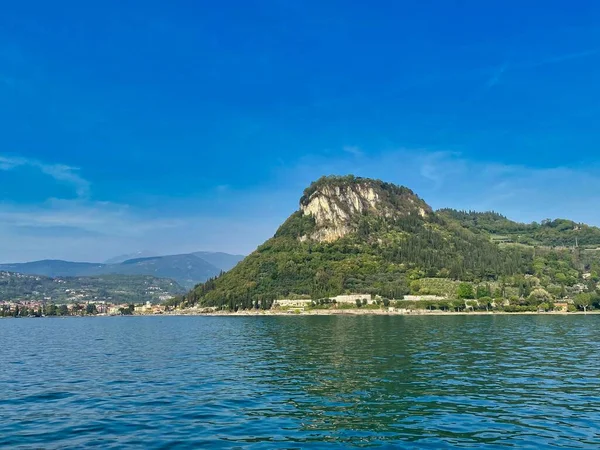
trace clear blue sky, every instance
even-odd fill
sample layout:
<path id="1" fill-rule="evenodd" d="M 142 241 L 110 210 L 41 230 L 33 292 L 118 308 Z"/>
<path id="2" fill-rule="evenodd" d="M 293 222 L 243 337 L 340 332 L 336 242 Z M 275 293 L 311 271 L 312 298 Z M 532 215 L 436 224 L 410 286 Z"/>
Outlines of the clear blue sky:
<path id="1" fill-rule="evenodd" d="M 202 249 L 247 253 L 273 234 L 278 224 L 295 209 L 303 187 L 321 175 L 335 173 L 377 177 L 411 187 L 433 206 L 497 210 L 523 222 L 561 216 L 600 225 L 600 82 L 600 1 L 345 1 L 93 1 L 22 1 L 3 4 L 0 24 L 0 261 L 54 258 L 100 261 L 116 254 L 145 249 L 168 254 Z"/>

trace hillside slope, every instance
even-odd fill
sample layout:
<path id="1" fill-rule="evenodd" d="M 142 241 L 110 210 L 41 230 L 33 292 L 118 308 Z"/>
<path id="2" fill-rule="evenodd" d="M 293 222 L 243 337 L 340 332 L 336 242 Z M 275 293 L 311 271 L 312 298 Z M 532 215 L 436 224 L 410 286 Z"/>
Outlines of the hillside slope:
<path id="1" fill-rule="evenodd" d="M 0 271 L 0 301 L 44 300 L 59 303 L 67 303 L 93 301 L 110 301 L 120 303 L 159 302 L 184 292 L 183 288 L 171 280 L 147 276 L 136 276 L 110 275 L 91 277 L 50 277 L 35 275 L 30 275 Z"/>
<path id="2" fill-rule="evenodd" d="M 414 281 L 429 277 L 468 281 L 477 283 L 499 281 L 504 286 L 515 286 L 515 291 L 526 293 L 539 286 L 558 292 L 583 280 L 583 272 L 597 267 L 596 256 L 565 250 L 536 249 L 523 245 L 498 245 L 491 240 L 489 233 L 481 232 L 444 213 L 436 213 L 409 189 L 380 181 L 349 177 L 324 177 L 306 189 L 300 201 L 300 209 L 290 216 L 271 238 L 229 272 L 198 286 L 183 299 L 183 303 L 234 308 L 269 307 L 274 299 L 303 295 L 318 298 L 352 292 L 375 294 L 395 299 L 415 290 Z"/>
<path id="3" fill-rule="evenodd" d="M 565 219 L 545 220 L 540 223 L 521 223 L 510 220 L 504 216 L 495 212 L 458 211 L 451 209 L 443 209 L 438 211 L 439 216 L 456 221 L 473 232 L 480 232 L 489 234 L 493 239 L 499 241 L 551 247 L 563 247 L 584 246 L 594 248 L 600 246 L 600 228 L 586 225 Z"/>

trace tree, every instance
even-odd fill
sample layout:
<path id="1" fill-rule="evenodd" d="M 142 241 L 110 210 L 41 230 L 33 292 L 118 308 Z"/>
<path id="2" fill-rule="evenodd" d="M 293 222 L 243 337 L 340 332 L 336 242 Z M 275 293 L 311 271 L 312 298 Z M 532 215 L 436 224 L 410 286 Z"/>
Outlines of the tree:
<path id="1" fill-rule="evenodd" d="M 487 296 L 486 296 L 478 299 L 479 307 L 481 308 L 485 308 L 487 312 L 491 306 L 493 301 L 491 297 Z"/>
<path id="2" fill-rule="evenodd" d="M 551 294 L 546 290 L 542 288 L 535 288 L 530 294 L 527 299 L 527 303 L 532 306 L 537 306 L 543 303 L 547 303 L 552 302 L 553 298 Z"/>
<path id="3" fill-rule="evenodd" d="M 587 308 L 591 305 L 592 301 L 592 295 L 589 293 L 580 293 L 575 296 L 574 301 L 575 307 L 576 305 L 579 309 L 583 309 L 585 313 L 586 311 L 587 313 Z"/>
<path id="4" fill-rule="evenodd" d="M 560 272 L 556 272 L 554 276 L 555 281 L 559 284 L 561 284 L 563 285 L 567 283 L 567 277 L 564 273 Z"/>
<path id="5" fill-rule="evenodd" d="M 61 304 L 58 308 L 58 315 L 63 316 L 65 316 L 69 314 L 68 308 L 66 304 Z"/>
<path id="6" fill-rule="evenodd" d="M 360 299 L 356 299 L 356 305 L 359 309 L 362 305 L 362 303 Z"/>
<path id="7" fill-rule="evenodd" d="M 454 300 L 448 300 L 447 305 L 450 310 L 455 311 L 459 310 L 461 305 L 458 301 Z"/>
<path id="8" fill-rule="evenodd" d="M 481 285 L 477 286 L 476 293 L 476 298 L 479 299 L 486 297 L 491 297 L 491 290 L 489 284 L 485 284 L 487 285 Z"/>
<path id="9" fill-rule="evenodd" d="M 124 308 L 119 308 L 119 312 L 123 315 L 132 315 L 135 309 L 135 305 L 133 304 L 129 304 Z"/>
<path id="10" fill-rule="evenodd" d="M 49 316 L 56 316 L 57 314 L 57 306 L 53 303 L 52 303 L 46 307 L 46 315 Z"/>
<path id="11" fill-rule="evenodd" d="M 97 313 L 97 309 L 95 304 L 93 303 L 88 303 L 85 310 L 87 315 L 96 315 Z"/>
<path id="12" fill-rule="evenodd" d="M 457 291 L 457 297 L 460 299 L 470 299 L 474 298 L 474 293 L 473 286 L 469 283 L 464 283 L 464 282 L 459 284 Z"/>

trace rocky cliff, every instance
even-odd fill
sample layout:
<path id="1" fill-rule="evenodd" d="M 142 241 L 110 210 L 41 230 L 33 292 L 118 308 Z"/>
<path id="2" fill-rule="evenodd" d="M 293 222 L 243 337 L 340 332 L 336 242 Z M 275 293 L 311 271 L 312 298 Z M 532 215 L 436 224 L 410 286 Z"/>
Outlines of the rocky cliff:
<path id="1" fill-rule="evenodd" d="M 322 242 L 332 242 L 353 232 L 357 229 L 361 217 L 368 215 L 392 219 L 404 216 L 415 215 L 425 218 L 432 212 L 430 207 L 420 199 L 409 189 L 376 180 L 351 177 L 324 177 L 312 184 L 305 192 L 300 202 L 300 211 L 303 216 L 313 217 L 315 224 L 314 230 L 310 233 L 299 237 L 303 241 L 310 239 Z"/>

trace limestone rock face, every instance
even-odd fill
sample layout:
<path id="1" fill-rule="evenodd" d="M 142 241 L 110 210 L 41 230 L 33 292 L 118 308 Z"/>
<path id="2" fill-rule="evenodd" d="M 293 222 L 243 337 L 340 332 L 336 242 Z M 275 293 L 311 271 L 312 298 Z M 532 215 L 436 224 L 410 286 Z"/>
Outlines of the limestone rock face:
<path id="1" fill-rule="evenodd" d="M 371 180 L 353 179 L 353 182 L 323 182 L 301 200 L 300 209 L 304 216 L 312 216 L 315 221 L 315 230 L 309 235 L 301 236 L 301 240 L 313 239 L 322 242 L 332 242 L 356 230 L 356 227 L 361 216 L 368 215 L 390 218 L 411 214 L 416 214 L 424 218 L 431 212 L 430 208 L 410 191 L 389 192 Z"/>

